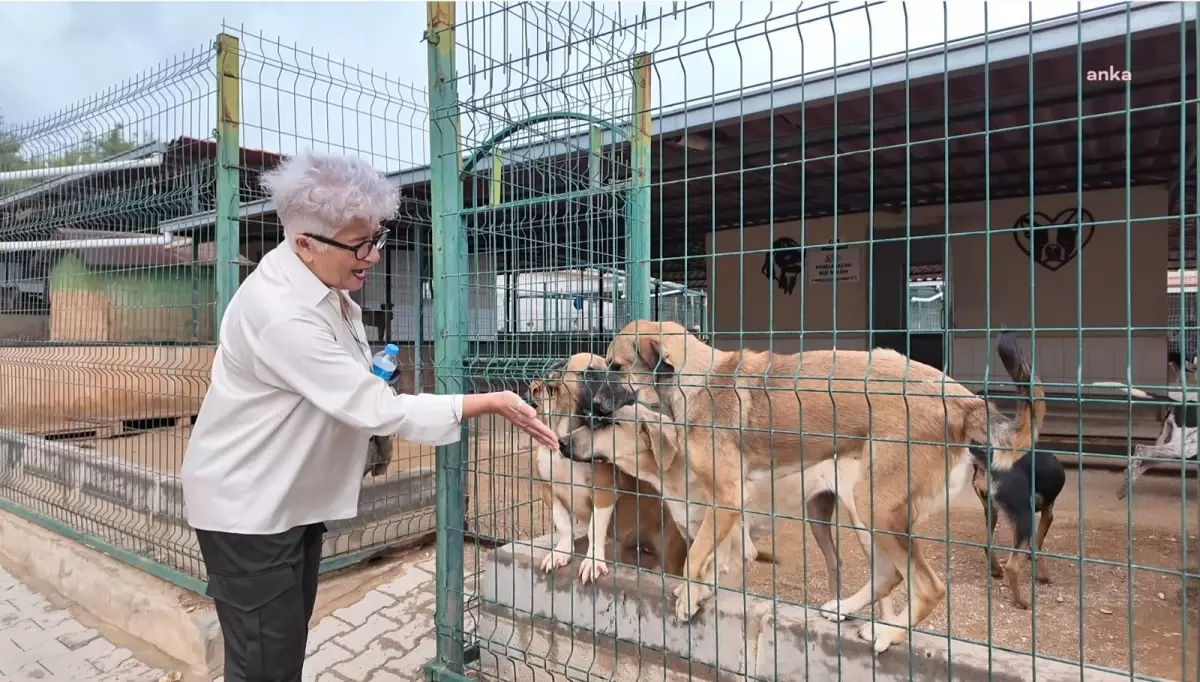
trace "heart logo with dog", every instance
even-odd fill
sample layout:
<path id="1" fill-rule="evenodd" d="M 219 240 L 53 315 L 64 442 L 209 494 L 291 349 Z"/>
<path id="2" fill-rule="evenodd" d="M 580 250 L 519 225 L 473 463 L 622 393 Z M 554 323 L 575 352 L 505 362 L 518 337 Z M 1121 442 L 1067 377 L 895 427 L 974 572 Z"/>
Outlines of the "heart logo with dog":
<path id="1" fill-rule="evenodd" d="M 1057 271 L 1072 261 L 1091 240 L 1095 232 L 1094 218 L 1086 208 L 1070 208 L 1062 211 L 1052 217 L 1045 213 L 1038 211 L 1024 214 L 1017 219 L 1013 234 L 1018 247 L 1028 256 L 1032 256 L 1035 262 L 1051 271 Z"/>

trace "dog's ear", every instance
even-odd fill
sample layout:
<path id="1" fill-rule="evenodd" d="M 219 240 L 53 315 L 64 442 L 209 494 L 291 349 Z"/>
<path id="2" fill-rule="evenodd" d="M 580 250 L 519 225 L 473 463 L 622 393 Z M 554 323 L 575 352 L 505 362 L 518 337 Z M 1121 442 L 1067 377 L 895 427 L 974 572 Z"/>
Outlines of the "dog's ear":
<path id="1" fill-rule="evenodd" d="M 548 367 L 542 379 L 534 380 L 530 385 L 530 390 L 532 394 L 535 390 L 535 386 L 548 393 L 553 393 L 553 388 L 556 383 L 560 382 L 564 373 L 566 365 L 566 360 L 557 360 Z"/>
<path id="2" fill-rule="evenodd" d="M 667 352 L 660 339 L 654 336 L 640 336 L 637 341 L 638 355 L 641 362 L 652 374 L 671 375 L 675 374 L 675 366 L 669 361 Z"/>
<path id="3" fill-rule="evenodd" d="M 674 429 L 665 416 L 650 409 L 638 406 L 637 411 L 638 426 L 647 437 L 651 452 L 663 472 L 667 471 L 672 465 L 677 454 L 676 444 L 674 440 Z"/>
<path id="4" fill-rule="evenodd" d="M 565 370 L 567 362 L 564 360 L 558 360 L 553 363 L 547 368 L 545 376 L 545 381 L 550 382 L 561 380 Z"/>

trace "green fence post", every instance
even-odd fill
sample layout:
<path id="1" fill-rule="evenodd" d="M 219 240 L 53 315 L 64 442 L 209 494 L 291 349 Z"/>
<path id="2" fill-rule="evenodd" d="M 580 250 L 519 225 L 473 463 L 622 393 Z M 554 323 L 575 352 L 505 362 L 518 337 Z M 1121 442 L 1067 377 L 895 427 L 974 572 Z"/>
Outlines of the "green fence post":
<path id="1" fill-rule="evenodd" d="M 630 151 L 632 174 L 626 204 L 626 277 L 627 313 L 631 319 L 651 319 L 650 294 L 650 254 L 651 194 L 650 190 L 651 152 L 651 56 L 646 52 L 632 57 L 633 93 L 631 112 Z"/>
<path id="2" fill-rule="evenodd" d="M 218 35 L 216 49 L 217 71 L 217 113 L 216 204 L 215 239 L 217 302 L 215 321 L 218 334 L 224 313 L 239 284 L 239 253 L 240 227 L 239 223 L 240 181 L 239 159 L 240 143 L 239 129 L 240 113 L 240 52 L 238 38 L 223 33 Z"/>
<path id="3" fill-rule="evenodd" d="M 462 210 L 461 157 L 459 146 L 459 115 L 455 60 L 455 6 L 453 2 L 431 2 L 427 3 L 428 84 L 430 111 L 430 160 L 435 374 L 438 393 L 462 393 L 466 302 L 463 295 L 467 265 L 460 215 Z M 464 575 L 463 556 L 464 494 L 462 469 L 464 441 L 436 448 L 437 503 L 436 586 L 437 659 L 429 666 L 428 675 L 433 679 L 460 676 L 463 670 Z"/>

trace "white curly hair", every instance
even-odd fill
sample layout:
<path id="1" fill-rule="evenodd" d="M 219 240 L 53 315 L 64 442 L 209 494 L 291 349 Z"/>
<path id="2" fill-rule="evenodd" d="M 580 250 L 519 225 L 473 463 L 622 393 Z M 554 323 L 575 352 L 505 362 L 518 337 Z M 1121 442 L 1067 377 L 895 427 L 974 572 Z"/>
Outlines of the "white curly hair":
<path id="1" fill-rule="evenodd" d="M 277 214 L 282 223 L 288 244 L 295 248 L 294 237 L 304 231 L 329 237 L 348 221 L 358 219 L 378 223 L 393 217 L 398 207 L 399 199 L 398 189 L 370 164 L 356 157 L 320 153 L 307 150 L 289 158 L 271 171 L 262 175 L 260 182 L 274 200 Z M 326 246 L 317 242 L 316 247 L 320 249 Z"/>

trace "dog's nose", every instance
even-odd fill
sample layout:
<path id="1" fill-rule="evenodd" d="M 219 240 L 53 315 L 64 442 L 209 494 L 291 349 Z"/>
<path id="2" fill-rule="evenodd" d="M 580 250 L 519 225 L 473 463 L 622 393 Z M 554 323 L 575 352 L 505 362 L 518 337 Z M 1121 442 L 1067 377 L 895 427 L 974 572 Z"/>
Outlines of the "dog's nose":
<path id="1" fill-rule="evenodd" d="M 613 412 L 613 402 L 608 396 L 606 391 L 599 391 L 593 399 L 589 417 L 598 418 L 611 417 Z"/>
<path id="2" fill-rule="evenodd" d="M 559 437 L 559 451 L 565 456 L 570 457 L 572 452 L 571 439 L 565 436 Z"/>

